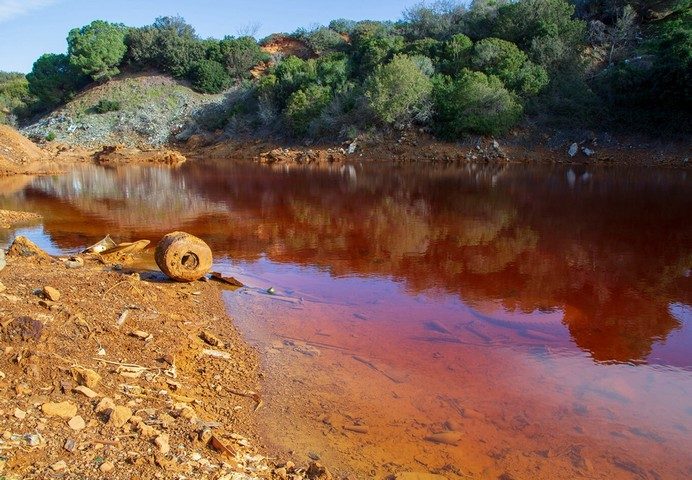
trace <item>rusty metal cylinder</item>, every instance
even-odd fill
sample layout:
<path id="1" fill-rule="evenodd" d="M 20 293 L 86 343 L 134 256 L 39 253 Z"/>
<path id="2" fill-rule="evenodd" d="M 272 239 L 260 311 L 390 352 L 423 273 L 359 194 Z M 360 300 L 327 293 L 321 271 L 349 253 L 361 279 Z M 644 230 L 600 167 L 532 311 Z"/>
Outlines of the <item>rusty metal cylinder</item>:
<path id="1" fill-rule="evenodd" d="M 175 281 L 184 282 L 191 282 L 199 279 L 210 271 L 212 264 L 212 252 L 208 245 L 200 238 L 184 232 L 173 232 L 164 236 L 157 246 L 155 253 L 155 260 L 162 272 Z"/>

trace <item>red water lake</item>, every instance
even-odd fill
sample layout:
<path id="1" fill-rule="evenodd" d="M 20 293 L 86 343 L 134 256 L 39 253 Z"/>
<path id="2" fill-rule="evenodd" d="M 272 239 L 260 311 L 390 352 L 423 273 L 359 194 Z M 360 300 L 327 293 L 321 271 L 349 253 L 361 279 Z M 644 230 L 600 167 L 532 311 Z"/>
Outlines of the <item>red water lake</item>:
<path id="1" fill-rule="evenodd" d="M 692 250 L 692 179 L 682 170 L 560 166 L 490 166 L 435 168 L 428 166 L 354 166 L 329 169 L 275 169 L 247 164 L 191 163 L 179 169 L 143 168 L 105 169 L 90 166 L 58 177 L 0 179 L 0 208 L 36 211 L 44 216 L 43 224 L 0 232 L 0 244 L 8 244 L 15 234 L 25 234 L 52 253 L 74 252 L 108 234 L 120 241 L 158 238 L 171 230 L 184 230 L 204 238 L 215 251 L 217 268 L 244 281 L 248 288 L 223 293 L 231 316 L 263 358 L 265 407 L 258 412 L 270 449 L 303 462 L 316 457 L 341 476 L 380 479 L 402 471 L 435 473 L 449 479 L 692 479 Z"/>

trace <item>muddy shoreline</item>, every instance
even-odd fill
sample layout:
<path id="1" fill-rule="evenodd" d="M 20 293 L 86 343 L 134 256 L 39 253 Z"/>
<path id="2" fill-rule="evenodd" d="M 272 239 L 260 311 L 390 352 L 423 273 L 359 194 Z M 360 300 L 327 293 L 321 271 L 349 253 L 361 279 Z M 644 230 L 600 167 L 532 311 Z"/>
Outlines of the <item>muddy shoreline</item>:
<path id="1" fill-rule="evenodd" d="M 6 127 L 0 134 L 0 176 L 61 174 L 78 164 L 95 164 L 110 168 L 126 165 L 152 165 L 179 166 L 188 160 L 215 159 L 260 163 L 273 166 L 296 165 L 324 166 L 390 162 L 404 164 L 441 165 L 494 164 L 543 164 L 690 168 L 688 142 L 682 139 L 668 142 L 657 140 L 638 142 L 634 137 L 615 140 L 608 136 L 573 136 L 575 141 L 545 137 L 534 138 L 537 134 L 525 133 L 499 140 L 483 137 L 470 137 L 460 142 L 445 142 L 417 130 L 394 132 L 376 137 L 360 137 L 351 142 L 308 145 L 281 143 L 273 140 L 241 139 L 228 139 L 219 134 L 195 135 L 183 143 L 173 143 L 163 148 L 136 148 L 119 145 L 106 145 L 96 148 L 50 142 L 37 145 Z"/>
<path id="2" fill-rule="evenodd" d="M 99 256 L 82 256 L 83 266 L 74 269 L 74 263 L 50 256 L 19 236 L 0 263 L 0 346 L 0 375 L 1 473 L 8 478 L 72 478 L 80 476 L 118 478 L 177 478 L 182 474 L 200 478 L 263 478 L 330 479 L 321 465 L 299 467 L 265 457 L 265 448 L 257 432 L 256 411 L 263 405 L 257 352 L 244 342 L 222 304 L 220 284 L 206 279 L 191 283 L 175 283 L 156 271 L 105 262 Z"/>

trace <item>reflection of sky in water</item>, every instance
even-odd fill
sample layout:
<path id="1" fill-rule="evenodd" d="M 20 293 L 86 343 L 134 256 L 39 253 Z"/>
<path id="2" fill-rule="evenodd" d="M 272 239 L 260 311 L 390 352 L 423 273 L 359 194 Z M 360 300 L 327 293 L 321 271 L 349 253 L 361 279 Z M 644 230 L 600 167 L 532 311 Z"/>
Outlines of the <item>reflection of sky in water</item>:
<path id="1" fill-rule="evenodd" d="M 655 362 L 660 361 L 664 358 L 669 361 L 673 360 L 675 364 L 683 365 L 689 357 L 692 346 L 692 319 L 692 306 L 680 303 L 674 303 L 669 306 L 670 314 L 680 322 L 680 326 L 675 329 L 664 338 L 656 341 L 653 346 L 649 361 Z M 692 370 L 692 366 L 687 367 Z"/>
<path id="2" fill-rule="evenodd" d="M 5 248 L 9 246 L 16 236 L 24 236 L 28 238 L 42 249 L 51 255 L 57 256 L 61 255 L 72 254 L 79 252 L 80 248 L 65 249 L 58 246 L 44 230 L 43 226 L 36 226 L 38 227 L 19 228 L 13 231 L 13 234 L 4 242 L 6 243 Z"/>

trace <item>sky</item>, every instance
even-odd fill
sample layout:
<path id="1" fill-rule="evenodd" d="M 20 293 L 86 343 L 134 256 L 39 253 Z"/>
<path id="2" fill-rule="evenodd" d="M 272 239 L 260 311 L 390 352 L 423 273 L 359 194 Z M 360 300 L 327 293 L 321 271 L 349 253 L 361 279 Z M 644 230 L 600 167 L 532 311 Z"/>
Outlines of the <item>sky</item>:
<path id="1" fill-rule="evenodd" d="M 258 25 L 256 37 L 261 38 L 275 32 L 292 32 L 298 28 L 324 24 L 335 18 L 385 20 L 398 20 L 403 10 L 419 2 L 415 0 L 266 0 L 259 1 L 215 0 L 115 0 L 111 1 L 93 0 L 0 0 L 0 71 L 30 72 L 34 60 L 44 53 L 64 53 L 67 48 L 65 39 L 70 29 L 83 26 L 96 19 L 100 19 L 132 26 L 150 25 L 157 16 L 180 15 L 193 25 L 201 37 L 221 38 L 226 35 L 237 35 L 249 26 Z"/>

